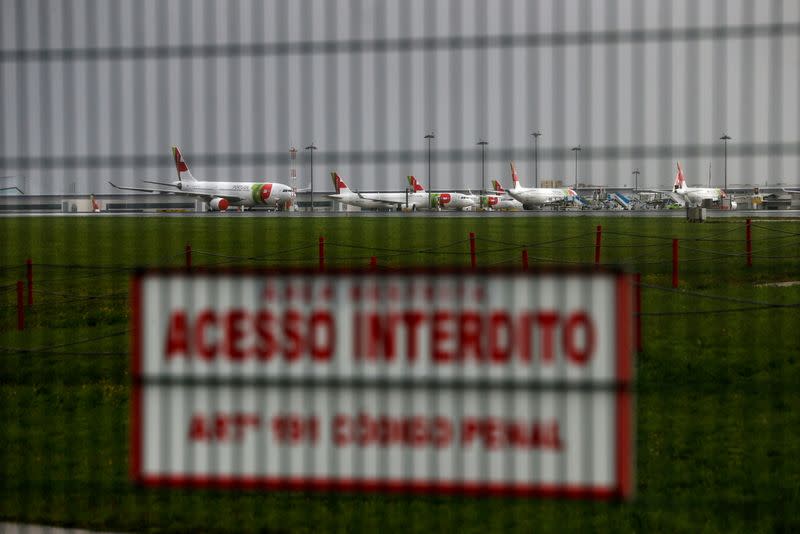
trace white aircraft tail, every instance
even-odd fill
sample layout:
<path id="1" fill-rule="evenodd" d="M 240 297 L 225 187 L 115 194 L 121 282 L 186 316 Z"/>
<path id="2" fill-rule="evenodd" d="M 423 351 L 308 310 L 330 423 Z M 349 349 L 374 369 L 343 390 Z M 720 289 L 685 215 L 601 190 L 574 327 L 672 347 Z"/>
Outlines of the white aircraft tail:
<path id="1" fill-rule="evenodd" d="M 183 158 L 182 154 L 177 146 L 173 146 L 172 150 L 178 178 L 178 182 L 195 182 L 197 181 L 190 172 L 188 165 Z"/>
<path id="2" fill-rule="evenodd" d="M 407 180 L 413 191 L 414 192 L 425 192 L 425 191 L 424 187 L 420 184 L 419 183 L 414 176 L 407 176 Z"/>
<path id="3" fill-rule="evenodd" d="M 677 162 L 677 172 L 674 184 L 673 185 L 673 191 L 678 191 L 683 190 L 687 188 L 685 179 L 683 171 L 680 162 Z"/>
<path id="4" fill-rule="evenodd" d="M 520 188 L 520 182 L 519 177 L 516 170 L 513 162 L 510 162 L 513 186 L 514 187 L 511 188 L 515 190 Z"/>
<path id="5" fill-rule="evenodd" d="M 337 194 L 343 194 L 341 193 L 351 194 L 353 193 L 345 183 L 340 177 L 337 172 L 331 172 L 331 178 L 333 182 L 335 190 Z"/>

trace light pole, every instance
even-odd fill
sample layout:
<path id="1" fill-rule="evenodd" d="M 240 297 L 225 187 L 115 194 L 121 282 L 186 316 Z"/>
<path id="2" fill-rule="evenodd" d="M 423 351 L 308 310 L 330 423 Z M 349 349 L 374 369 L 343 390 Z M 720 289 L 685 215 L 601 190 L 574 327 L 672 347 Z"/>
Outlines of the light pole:
<path id="1" fill-rule="evenodd" d="M 574 147 L 571 149 L 575 154 L 575 185 L 574 187 L 577 193 L 578 183 L 578 154 L 581 150 L 581 148 L 579 144 L 578 146 Z"/>
<path id="2" fill-rule="evenodd" d="M 535 178 L 534 187 L 538 189 L 538 139 L 542 134 L 539 130 L 530 134 L 534 139 L 534 156 Z"/>
<path id="3" fill-rule="evenodd" d="M 310 198 L 311 212 L 313 213 L 314 209 L 313 194 L 313 151 L 318 148 L 313 143 L 308 146 L 304 148 L 310 151 L 310 179 L 311 183 L 310 192 Z"/>
<path id="4" fill-rule="evenodd" d="M 636 168 L 632 173 L 635 177 L 635 182 L 634 191 L 638 191 L 638 179 L 640 172 L 638 168 Z"/>
<path id="5" fill-rule="evenodd" d="M 428 203 L 429 207 L 431 203 L 432 188 L 431 179 L 431 142 L 435 137 L 433 131 L 424 137 L 427 141 L 428 157 L 428 190 L 429 196 Z"/>
<path id="6" fill-rule="evenodd" d="M 482 154 L 482 183 L 481 194 L 485 196 L 485 146 L 488 145 L 488 141 L 484 140 L 481 140 L 476 144 L 481 146 Z"/>
<path id="7" fill-rule="evenodd" d="M 724 191 L 728 190 L 727 189 L 727 144 L 728 140 L 733 139 L 725 133 L 719 139 L 724 141 Z"/>

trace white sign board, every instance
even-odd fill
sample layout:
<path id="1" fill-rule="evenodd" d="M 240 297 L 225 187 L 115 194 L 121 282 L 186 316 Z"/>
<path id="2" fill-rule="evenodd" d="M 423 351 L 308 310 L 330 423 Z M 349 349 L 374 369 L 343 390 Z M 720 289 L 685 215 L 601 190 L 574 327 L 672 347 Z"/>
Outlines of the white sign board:
<path id="1" fill-rule="evenodd" d="M 144 484 L 352 490 L 382 490 L 607 498 L 630 498 L 633 488 L 632 382 L 633 378 L 632 281 L 629 275 L 603 272 L 304 272 L 185 273 L 176 271 L 141 274 L 133 282 L 133 345 L 132 476 Z"/>

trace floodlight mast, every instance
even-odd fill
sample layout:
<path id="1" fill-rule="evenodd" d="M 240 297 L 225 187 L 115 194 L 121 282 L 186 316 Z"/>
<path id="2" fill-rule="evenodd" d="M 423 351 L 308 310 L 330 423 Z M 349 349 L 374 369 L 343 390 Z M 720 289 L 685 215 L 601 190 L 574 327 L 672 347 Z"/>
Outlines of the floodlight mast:
<path id="1" fill-rule="evenodd" d="M 722 133 L 724 134 L 719 139 L 724 141 L 724 187 L 723 191 L 727 191 L 727 141 L 733 139 L 726 133 Z"/>
<path id="2" fill-rule="evenodd" d="M 534 187 L 538 189 L 538 138 L 543 134 L 539 131 L 535 131 L 530 134 L 534 139 L 534 167 L 535 171 L 534 175 L 535 179 L 534 183 Z"/>
<path id="3" fill-rule="evenodd" d="M 432 188 L 431 167 L 431 142 L 435 137 L 434 133 L 431 132 L 424 137 L 427 141 L 428 161 L 428 196 L 429 194 L 428 204 L 430 207 L 431 203 Z"/>
<path id="4" fill-rule="evenodd" d="M 314 183 L 313 178 L 313 153 L 317 148 L 313 142 L 308 146 L 304 148 L 310 151 L 310 180 L 311 184 L 310 189 L 310 210 L 313 214 L 314 210 L 314 206 L 313 187 Z"/>
<path id="5" fill-rule="evenodd" d="M 575 154 L 575 183 L 574 188 L 577 193 L 578 183 L 578 154 L 581 150 L 581 148 L 579 144 L 578 146 L 576 146 L 571 149 Z"/>
<path id="6" fill-rule="evenodd" d="M 485 182 L 485 148 L 487 144 L 488 146 L 488 141 L 482 139 L 476 144 L 481 146 L 482 160 L 482 178 L 481 193 L 484 197 L 486 193 Z"/>

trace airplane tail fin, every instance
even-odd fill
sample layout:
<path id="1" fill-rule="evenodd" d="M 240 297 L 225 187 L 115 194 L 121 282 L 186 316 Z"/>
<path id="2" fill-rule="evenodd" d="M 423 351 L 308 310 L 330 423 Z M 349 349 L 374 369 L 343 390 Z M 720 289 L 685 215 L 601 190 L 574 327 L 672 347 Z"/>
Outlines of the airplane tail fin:
<path id="1" fill-rule="evenodd" d="M 183 158 L 182 154 L 177 146 L 173 146 L 172 150 L 178 178 L 178 181 L 183 182 L 195 182 L 197 181 L 190 172 L 188 165 Z"/>
<path id="2" fill-rule="evenodd" d="M 495 192 L 499 194 L 502 194 L 506 192 L 498 180 L 494 179 L 496 180 L 492 180 L 493 187 Z"/>
<path id="3" fill-rule="evenodd" d="M 684 174 L 680 162 L 677 162 L 677 172 L 674 184 L 673 185 L 673 190 L 681 190 L 686 188 L 686 184 Z"/>
<path id="4" fill-rule="evenodd" d="M 513 162 L 510 163 L 513 185 L 512 189 L 517 189 L 520 187 L 519 178 Z"/>
<path id="5" fill-rule="evenodd" d="M 331 172 L 331 177 L 337 194 L 341 194 L 343 192 L 350 193 L 352 192 L 349 188 L 340 177 L 337 172 Z"/>
<path id="6" fill-rule="evenodd" d="M 407 176 L 407 179 L 409 184 L 414 192 L 424 192 L 425 190 L 423 186 L 417 181 L 415 177 L 410 175 L 411 176 Z"/>

